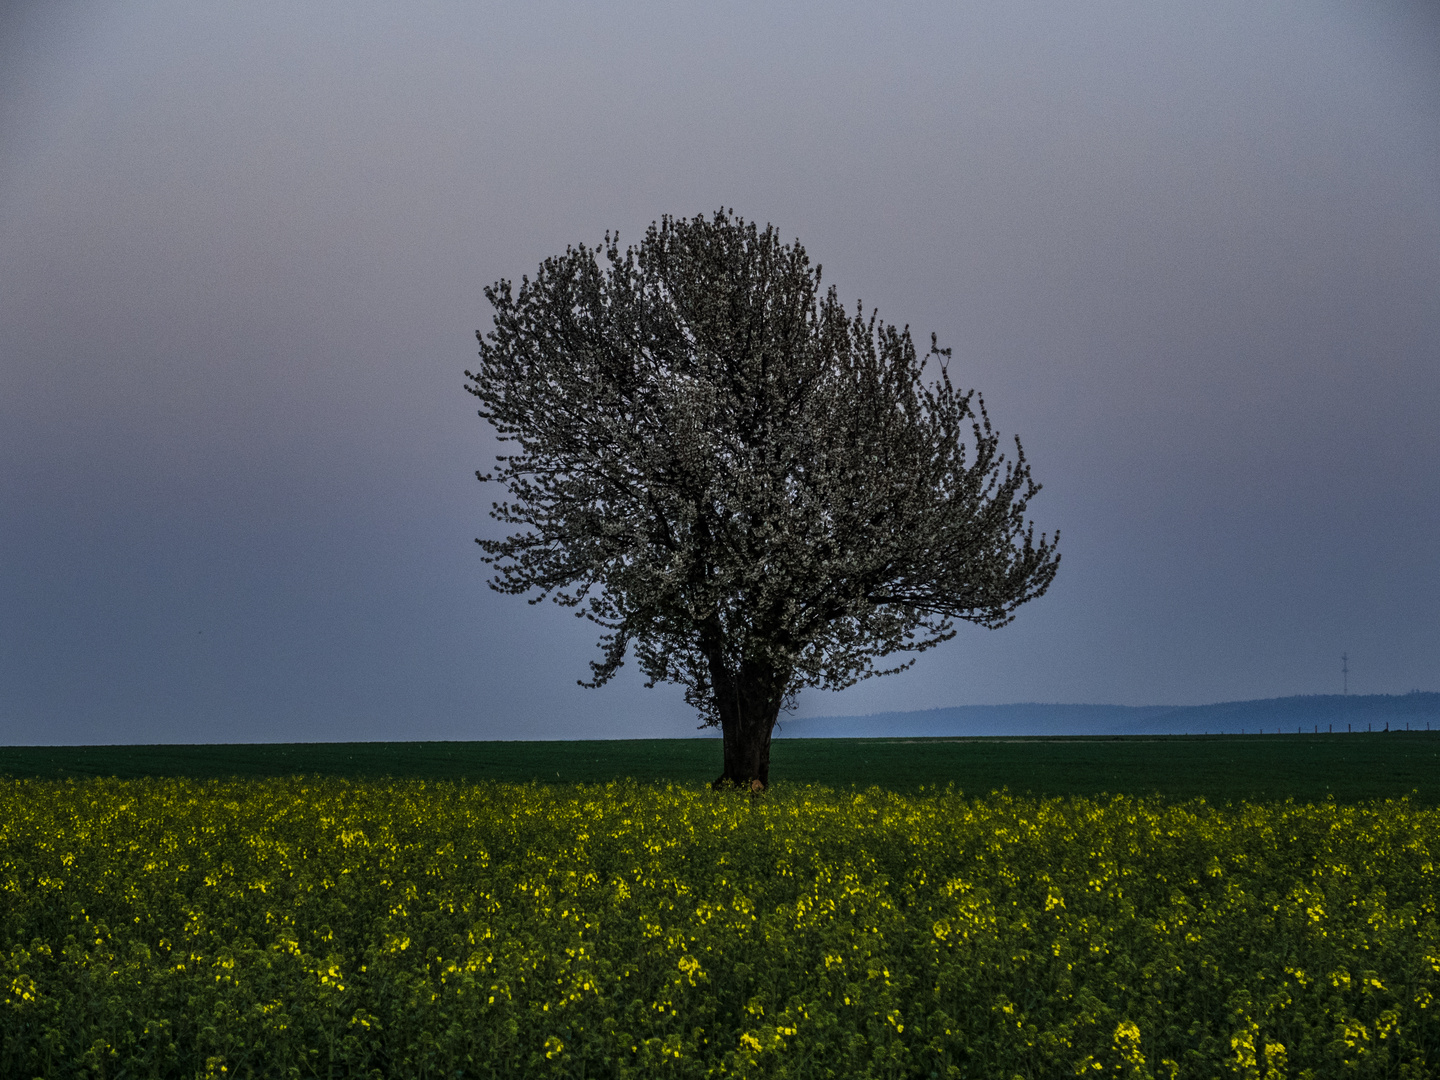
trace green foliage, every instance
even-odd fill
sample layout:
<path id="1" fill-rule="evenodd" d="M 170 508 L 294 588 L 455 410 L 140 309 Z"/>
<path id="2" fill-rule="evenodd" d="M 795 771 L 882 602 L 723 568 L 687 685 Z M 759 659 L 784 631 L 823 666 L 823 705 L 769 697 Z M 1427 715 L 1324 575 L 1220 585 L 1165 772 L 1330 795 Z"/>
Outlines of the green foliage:
<path id="1" fill-rule="evenodd" d="M 1435 855 L 1440 846 L 1440 811 L 1402 802 L 1214 805 L 1128 798 L 1045 800 L 779 786 L 761 799 L 627 783 L 573 787 L 291 779 L 260 781 L 12 781 L 0 786 L 0 1076 L 769 1077 L 1421 1077 L 1440 1063 Z"/>

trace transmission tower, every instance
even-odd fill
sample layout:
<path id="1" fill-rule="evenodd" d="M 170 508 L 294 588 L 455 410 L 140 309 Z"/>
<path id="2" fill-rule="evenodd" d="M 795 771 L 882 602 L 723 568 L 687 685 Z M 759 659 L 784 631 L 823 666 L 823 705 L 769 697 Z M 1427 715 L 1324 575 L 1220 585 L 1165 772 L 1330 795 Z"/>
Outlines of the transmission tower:
<path id="1" fill-rule="evenodd" d="M 1348 697 L 1348 653 L 1342 653 L 1342 693 Z"/>

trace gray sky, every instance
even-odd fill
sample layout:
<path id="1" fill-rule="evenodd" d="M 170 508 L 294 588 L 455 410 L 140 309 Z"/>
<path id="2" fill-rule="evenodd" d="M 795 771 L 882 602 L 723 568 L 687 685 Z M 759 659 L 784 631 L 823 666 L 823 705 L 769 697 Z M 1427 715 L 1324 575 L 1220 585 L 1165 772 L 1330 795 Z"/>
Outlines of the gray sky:
<path id="1" fill-rule="evenodd" d="M 1340 653 L 1349 652 L 1352 693 L 1440 689 L 1440 32 L 1427 5 L 1377 2 L 786 4 L 198 4 L 12 4 L 0 26 L 0 743 L 685 735 L 695 726 L 676 688 L 646 691 L 631 670 L 602 692 L 580 690 L 595 636 L 566 613 L 490 592 L 474 541 L 493 495 L 472 479 L 494 449 L 461 383 L 489 314 L 482 287 L 612 228 L 633 242 L 658 215 L 707 213 L 723 205 L 802 241 L 843 295 L 956 349 L 952 373 L 982 391 L 1001 431 L 1020 434 L 1044 491 L 1031 506 L 1039 527 L 1063 532 L 1061 574 L 1051 591 L 998 633 L 968 628 L 905 675 L 800 699 L 802 716 L 1022 701 L 1186 704 L 1340 690 Z"/>

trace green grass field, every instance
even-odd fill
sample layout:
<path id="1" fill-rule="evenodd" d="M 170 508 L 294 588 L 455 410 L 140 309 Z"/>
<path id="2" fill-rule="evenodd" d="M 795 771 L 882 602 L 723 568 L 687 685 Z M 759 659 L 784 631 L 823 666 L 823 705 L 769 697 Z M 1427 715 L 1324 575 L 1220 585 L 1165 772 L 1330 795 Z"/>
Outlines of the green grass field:
<path id="1" fill-rule="evenodd" d="M 1000 790 L 1039 796 L 1158 795 L 1173 799 L 1322 801 L 1328 797 L 1345 802 L 1410 795 L 1419 804 L 1440 805 L 1440 732 L 1396 732 L 1335 735 L 1258 735 L 1077 738 L 777 740 L 772 750 L 772 781 L 881 788 L 899 792 L 951 785 L 971 795 Z M 0 776 L 50 778 L 101 776 L 221 778 L 302 775 L 557 783 L 597 783 L 626 778 L 646 783 L 707 781 L 721 771 L 718 739 L 546 742 L 430 742 L 37 747 L 0 747 Z"/>

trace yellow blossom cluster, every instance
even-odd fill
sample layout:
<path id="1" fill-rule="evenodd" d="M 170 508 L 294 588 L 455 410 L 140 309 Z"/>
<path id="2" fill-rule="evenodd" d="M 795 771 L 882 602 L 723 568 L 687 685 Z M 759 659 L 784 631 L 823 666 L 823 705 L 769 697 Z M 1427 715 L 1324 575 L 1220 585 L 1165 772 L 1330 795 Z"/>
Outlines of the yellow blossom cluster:
<path id="1" fill-rule="evenodd" d="M 0 790 L 0 1075 L 31 1077 L 1018 1077 L 1235 1078 L 1418 1077 L 1440 1075 L 1440 928 L 1436 916 L 1440 811 L 1408 802 L 1227 804 L 1121 798 L 1046 800 L 925 790 L 913 795 L 778 785 L 759 799 L 678 785 L 530 786 L 295 778 L 259 781 L 3 781 Z"/>

